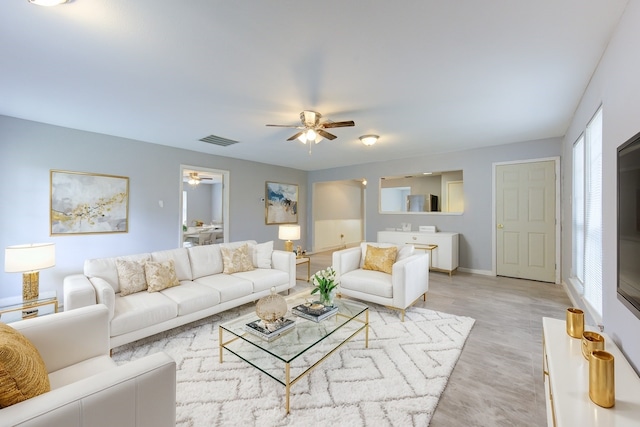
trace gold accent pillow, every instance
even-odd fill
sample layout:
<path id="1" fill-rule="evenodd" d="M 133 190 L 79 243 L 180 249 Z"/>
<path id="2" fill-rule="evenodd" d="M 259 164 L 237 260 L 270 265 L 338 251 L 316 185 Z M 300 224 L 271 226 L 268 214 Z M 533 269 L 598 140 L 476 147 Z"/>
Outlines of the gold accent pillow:
<path id="1" fill-rule="evenodd" d="M 223 274 L 229 274 L 254 270 L 252 257 L 249 253 L 249 248 L 247 244 L 246 243 L 234 250 L 226 247 L 221 247 L 221 251 L 223 260 Z"/>
<path id="2" fill-rule="evenodd" d="M 116 264 L 117 271 L 120 289 L 120 295 L 123 296 L 146 290 L 147 286 L 144 263 L 143 261 L 137 261 L 117 259 Z"/>
<path id="3" fill-rule="evenodd" d="M 367 245 L 366 254 L 363 269 L 368 270 L 381 271 L 390 274 L 392 273 L 392 267 L 396 260 L 397 251 L 397 247 L 393 246 L 387 248 L 383 248 Z"/>
<path id="4" fill-rule="evenodd" d="M 147 292 L 157 292 L 171 287 L 181 285 L 176 274 L 174 260 L 169 260 L 161 262 L 155 262 L 147 261 L 144 265 L 147 282 L 148 285 Z"/>
<path id="5" fill-rule="evenodd" d="M 27 338 L 18 331 L 7 325 L 0 323 L 0 408 L 4 408 L 39 395 L 46 392 L 50 391 L 50 384 L 46 367 L 39 352 Z"/>

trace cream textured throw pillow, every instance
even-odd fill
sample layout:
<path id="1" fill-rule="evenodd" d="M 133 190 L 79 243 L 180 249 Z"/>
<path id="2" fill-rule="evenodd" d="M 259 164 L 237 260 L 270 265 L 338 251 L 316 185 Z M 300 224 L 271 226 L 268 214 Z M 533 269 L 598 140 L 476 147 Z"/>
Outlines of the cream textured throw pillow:
<path id="1" fill-rule="evenodd" d="M 272 267 L 271 262 L 273 250 L 273 241 L 269 241 L 261 244 L 252 245 L 253 253 L 253 266 L 257 268 L 264 268 L 269 269 Z"/>
<path id="2" fill-rule="evenodd" d="M 386 248 L 381 248 L 369 245 L 368 244 L 363 269 L 366 270 L 371 270 L 384 272 L 390 274 L 392 273 L 392 267 L 395 262 L 397 253 L 397 246 L 394 246 Z"/>
<path id="3" fill-rule="evenodd" d="M 120 295 L 123 296 L 146 290 L 147 286 L 144 263 L 143 261 L 137 261 L 117 259 L 116 264 L 120 289 Z"/>
<path id="4" fill-rule="evenodd" d="M 144 267 L 148 286 L 148 292 L 155 292 L 175 286 L 181 285 L 176 274 L 174 260 L 168 260 L 161 262 L 153 262 L 149 261 L 145 263 Z"/>
<path id="5" fill-rule="evenodd" d="M 45 364 L 35 346 L 22 334 L 8 325 L 0 323 L 0 408 L 4 408 L 39 395 L 46 392 L 50 391 L 50 383 Z"/>
<path id="6" fill-rule="evenodd" d="M 221 247 L 221 251 L 222 255 L 224 268 L 223 271 L 224 274 L 229 274 L 254 270 L 252 259 L 249 253 L 249 248 L 247 244 L 243 244 L 243 245 L 234 250 L 226 247 Z"/>
<path id="7" fill-rule="evenodd" d="M 396 263 L 397 262 L 409 257 L 413 255 L 414 253 L 414 246 L 412 245 L 405 245 L 399 248 L 396 259 Z"/>

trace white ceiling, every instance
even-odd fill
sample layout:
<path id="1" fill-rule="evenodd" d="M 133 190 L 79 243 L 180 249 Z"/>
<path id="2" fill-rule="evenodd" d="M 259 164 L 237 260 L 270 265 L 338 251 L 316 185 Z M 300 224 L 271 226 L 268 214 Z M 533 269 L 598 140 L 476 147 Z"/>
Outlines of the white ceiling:
<path id="1" fill-rule="evenodd" d="M 0 11 L 0 114 L 219 155 L 309 170 L 320 169 L 564 135 L 574 111 L 628 0 L 405 0 L 327 0 L 323 1 L 197 0 L 181 1 L 135 0 L 79 0 L 54 8 L 34 6 L 23 0 L 1 0 Z M 356 127 L 333 129 L 338 139 L 314 145 L 312 155 L 300 142 L 284 142 L 296 129 L 265 127 L 267 123 L 296 125 L 301 110 L 314 109 L 333 121 L 354 120 Z M 197 140 L 212 134 L 241 142 L 228 147 L 217 147 Z M 365 148 L 357 137 L 370 133 L 381 135 L 377 145 Z"/>

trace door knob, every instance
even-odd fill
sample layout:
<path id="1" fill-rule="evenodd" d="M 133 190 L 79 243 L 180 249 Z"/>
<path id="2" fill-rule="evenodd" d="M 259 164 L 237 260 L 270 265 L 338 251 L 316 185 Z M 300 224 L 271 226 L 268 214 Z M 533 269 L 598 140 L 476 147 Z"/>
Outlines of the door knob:
<path id="1" fill-rule="evenodd" d="M 503 229 L 504 228 L 503 224 L 498 224 L 497 227 L 499 229 Z"/>

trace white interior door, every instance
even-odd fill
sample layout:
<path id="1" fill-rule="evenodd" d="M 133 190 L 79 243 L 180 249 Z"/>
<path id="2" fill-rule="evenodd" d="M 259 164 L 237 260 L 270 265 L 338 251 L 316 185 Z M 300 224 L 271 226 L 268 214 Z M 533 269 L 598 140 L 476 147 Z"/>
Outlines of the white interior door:
<path id="1" fill-rule="evenodd" d="M 448 181 L 447 184 L 447 205 L 446 212 L 464 212 L 464 202 L 463 181 Z"/>
<path id="2" fill-rule="evenodd" d="M 555 161 L 546 161 L 501 165 L 496 166 L 496 275 L 549 282 L 555 282 L 556 274 L 556 184 Z"/>

